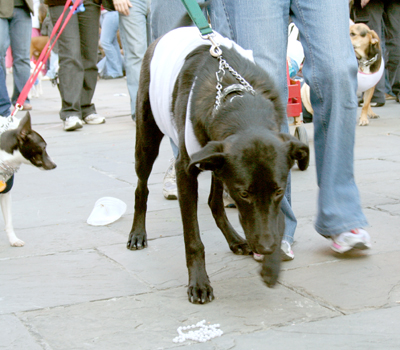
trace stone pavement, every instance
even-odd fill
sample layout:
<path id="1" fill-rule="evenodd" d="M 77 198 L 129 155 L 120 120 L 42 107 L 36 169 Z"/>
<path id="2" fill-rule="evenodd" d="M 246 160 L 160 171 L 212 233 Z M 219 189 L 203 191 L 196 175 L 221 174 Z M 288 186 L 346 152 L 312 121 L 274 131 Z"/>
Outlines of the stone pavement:
<path id="1" fill-rule="evenodd" d="M 108 119 L 105 125 L 85 126 L 80 130 L 68 133 L 63 131 L 58 115 L 60 100 L 57 89 L 43 81 L 43 95 L 30 101 L 35 109 L 31 112 L 34 128 L 47 140 L 49 153 L 58 166 L 55 170 L 46 172 L 24 165 L 17 174 L 13 191 L 13 219 L 17 236 L 27 243 L 21 248 L 10 247 L 5 232 L 0 235 L 0 349 L 108 349 L 239 349 L 400 349 L 400 245 L 398 241 L 400 221 L 400 105 L 393 101 L 376 110 L 382 117 L 366 127 L 358 127 L 355 157 L 356 178 L 361 194 L 364 211 L 369 221 L 373 247 L 369 252 L 338 255 L 330 250 L 328 241 L 316 233 L 313 227 L 317 190 L 314 159 L 306 171 L 293 170 L 293 206 L 299 222 L 294 245 L 295 260 L 283 263 L 279 284 L 271 290 L 262 283 L 258 273 L 259 265 L 250 257 L 233 255 L 215 224 L 207 204 L 211 174 L 205 173 L 199 176 L 199 218 L 202 237 L 206 248 L 207 269 L 217 298 L 207 305 L 191 305 L 186 296 L 187 272 L 185 262 L 181 220 L 177 201 L 166 201 L 162 195 L 162 179 L 172 154 L 168 140 L 164 140 L 150 180 L 147 224 L 149 248 L 141 251 L 128 251 L 125 246 L 132 222 L 134 189 L 137 180 L 134 170 L 134 151 L 135 127 L 129 115 L 129 99 L 124 79 L 99 81 L 94 100 L 98 111 Z M 127 210 L 121 219 L 107 226 L 89 226 L 86 221 L 97 199 L 106 196 L 119 198 L 127 204 Z M 204 319 L 210 324 L 219 324 L 224 334 L 204 343 L 189 341 L 179 344 L 173 342 L 179 326 L 192 325 Z M 227 209 L 230 220 L 240 232 L 236 209 Z M 312 124 L 305 126 L 311 139 Z"/>

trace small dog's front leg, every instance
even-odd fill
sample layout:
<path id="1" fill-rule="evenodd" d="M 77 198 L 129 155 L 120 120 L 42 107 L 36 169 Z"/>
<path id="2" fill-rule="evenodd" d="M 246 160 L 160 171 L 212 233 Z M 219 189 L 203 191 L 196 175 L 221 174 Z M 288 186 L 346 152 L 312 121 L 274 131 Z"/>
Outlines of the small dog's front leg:
<path id="1" fill-rule="evenodd" d="M 16 247 L 20 247 L 24 246 L 25 243 L 16 236 L 14 231 L 12 222 L 11 203 L 11 196 L 10 192 L 6 192 L 8 193 L 2 194 L 0 196 L 0 201 L 3 215 L 5 223 L 5 230 L 7 234 L 9 239 L 10 245 Z"/>

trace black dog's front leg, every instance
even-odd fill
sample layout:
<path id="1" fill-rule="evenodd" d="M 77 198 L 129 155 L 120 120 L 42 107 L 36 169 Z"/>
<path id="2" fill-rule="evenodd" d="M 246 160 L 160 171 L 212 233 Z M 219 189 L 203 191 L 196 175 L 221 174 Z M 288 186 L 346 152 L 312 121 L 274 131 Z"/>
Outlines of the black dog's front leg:
<path id="1" fill-rule="evenodd" d="M 213 173 L 212 180 L 211 191 L 208 202 L 209 205 L 213 214 L 213 216 L 217 225 L 223 233 L 232 252 L 239 255 L 249 255 L 251 251 L 246 240 L 241 237 L 234 229 L 227 218 L 223 203 L 223 184 Z"/>
<path id="2" fill-rule="evenodd" d="M 147 207 L 147 200 L 149 191 L 147 187 L 147 181 L 143 181 L 139 179 L 137 187 L 135 193 L 135 207 L 134 218 L 132 227 L 127 244 L 127 248 L 131 250 L 139 250 L 147 247 L 147 236 L 145 226 L 145 222 Z"/>
<path id="3" fill-rule="evenodd" d="M 193 303 L 198 303 L 202 304 L 214 300 L 213 290 L 206 272 L 204 246 L 201 241 L 197 217 L 197 196 L 198 184 L 197 180 L 198 170 L 196 169 L 191 173 L 187 173 L 184 168 L 182 160 L 178 159 L 175 165 L 176 167 L 178 194 L 183 225 L 186 256 L 186 260 L 189 276 L 189 281 L 187 293 L 189 301 Z"/>

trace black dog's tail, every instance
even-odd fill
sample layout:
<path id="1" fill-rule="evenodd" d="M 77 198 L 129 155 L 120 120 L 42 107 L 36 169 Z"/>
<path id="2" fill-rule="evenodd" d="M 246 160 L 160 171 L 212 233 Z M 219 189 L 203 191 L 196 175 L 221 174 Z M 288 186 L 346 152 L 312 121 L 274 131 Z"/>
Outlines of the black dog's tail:
<path id="1" fill-rule="evenodd" d="M 181 27 L 193 26 L 193 22 L 191 18 L 187 12 L 185 14 L 180 20 L 174 28 L 175 29 Z M 202 10 L 207 9 L 211 1 L 206 1 L 205 3 L 199 4 L 199 5 Z M 207 18 L 208 20 L 208 16 L 207 14 Z"/>

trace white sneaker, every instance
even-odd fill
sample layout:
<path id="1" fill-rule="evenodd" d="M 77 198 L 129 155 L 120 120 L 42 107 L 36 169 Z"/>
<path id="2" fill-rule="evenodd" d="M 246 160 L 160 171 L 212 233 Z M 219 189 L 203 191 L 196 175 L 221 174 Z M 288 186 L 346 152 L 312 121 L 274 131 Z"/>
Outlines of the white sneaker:
<path id="1" fill-rule="evenodd" d="M 105 123 L 105 118 L 95 113 L 93 114 L 91 114 L 83 118 L 83 119 L 86 124 L 93 125 L 101 124 Z"/>
<path id="2" fill-rule="evenodd" d="M 83 127 L 83 122 L 79 117 L 75 116 L 69 116 L 71 117 L 67 117 L 65 121 L 63 122 L 65 131 L 72 131 Z"/>
<path id="3" fill-rule="evenodd" d="M 338 235 L 330 237 L 332 240 L 331 249 L 339 253 L 343 253 L 348 251 L 352 249 L 358 249 L 362 250 L 371 248 L 370 237 L 368 232 L 360 228 L 349 231 L 345 232 Z"/>
<path id="4" fill-rule="evenodd" d="M 293 260 L 294 258 L 294 253 L 291 248 L 291 246 L 289 242 L 285 240 L 282 240 L 281 245 L 281 253 L 282 261 L 286 261 Z"/>
<path id="5" fill-rule="evenodd" d="M 176 180 L 175 165 L 174 167 L 175 162 L 175 158 L 170 159 L 170 164 L 165 174 L 163 182 L 163 194 L 166 199 L 171 200 L 175 200 L 178 198 Z"/>
<path id="6" fill-rule="evenodd" d="M 282 240 L 281 245 L 281 259 L 282 261 L 286 261 L 293 260 L 294 258 L 294 254 L 291 248 L 291 247 L 290 243 L 285 240 Z M 264 255 L 255 253 L 253 253 L 253 259 L 259 262 L 262 262 L 263 260 Z"/>

